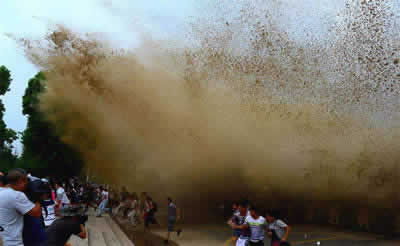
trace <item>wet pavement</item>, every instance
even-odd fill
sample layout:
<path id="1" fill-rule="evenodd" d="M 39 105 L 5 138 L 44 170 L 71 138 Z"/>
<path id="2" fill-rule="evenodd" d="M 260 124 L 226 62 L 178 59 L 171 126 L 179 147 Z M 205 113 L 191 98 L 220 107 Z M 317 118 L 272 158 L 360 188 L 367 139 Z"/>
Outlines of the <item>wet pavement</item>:
<path id="1" fill-rule="evenodd" d="M 289 240 L 291 245 L 304 246 L 310 246 L 314 245 L 325 246 L 396 246 L 400 246 L 400 241 L 392 241 L 384 240 L 379 235 L 364 233 L 359 233 L 347 232 L 333 228 L 316 226 L 294 225 L 290 234 Z M 232 238 L 232 231 L 227 225 L 221 224 L 214 224 L 192 225 L 182 223 L 178 223 L 177 226 L 183 229 L 181 236 L 177 238 L 176 233 L 171 234 L 171 240 L 169 245 L 194 246 L 226 246 L 233 245 Z M 149 232 L 145 232 L 142 225 L 135 227 L 129 226 L 127 222 L 120 222 L 124 230 L 137 246 L 158 246 L 165 245 L 164 240 L 167 232 L 166 227 L 160 219 L 161 227 L 153 226 Z M 268 238 L 265 245 L 270 245 Z"/>
<path id="2" fill-rule="evenodd" d="M 311 226 L 293 226 L 289 239 L 291 245 L 306 246 L 316 245 L 323 246 L 360 246 L 364 245 L 371 246 L 400 246 L 400 241 L 390 241 L 384 240 L 377 236 L 369 234 L 345 232 L 328 228 L 322 228 Z M 232 232 L 230 229 L 221 225 L 205 225 L 187 226 L 183 225 L 183 232 L 181 237 L 175 239 L 177 244 L 184 246 L 212 246 L 217 245 L 224 246 L 233 245 L 231 238 Z M 152 232 L 160 236 L 165 235 L 165 229 L 153 229 Z M 266 241 L 266 245 L 270 245 L 268 238 Z"/>

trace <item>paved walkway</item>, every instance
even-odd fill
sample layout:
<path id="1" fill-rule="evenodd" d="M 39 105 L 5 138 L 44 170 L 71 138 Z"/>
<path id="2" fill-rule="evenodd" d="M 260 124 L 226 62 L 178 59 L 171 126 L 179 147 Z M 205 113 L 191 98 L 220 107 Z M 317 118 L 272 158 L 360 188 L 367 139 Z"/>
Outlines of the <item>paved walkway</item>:
<path id="1" fill-rule="evenodd" d="M 95 217 L 94 214 L 91 214 L 87 223 L 86 228 L 88 236 L 87 239 L 83 240 L 73 235 L 70 240 L 70 244 L 73 246 L 135 246 L 132 242 L 116 223 L 106 214 L 105 214 L 100 218 Z"/>
<path id="2" fill-rule="evenodd" d="M 121 229 L 125 232 L 135 245 L 136 246 L 165 246 L 164 242 L 166 234 L 167 229 L 164 225 L 157 229 L 164 233 L 158 234 L 153 233 L 154 225 L 150 231 L 145 231 L 143 224 L 136 226 L 132 226 L 126 219 L 116 218 L 115 217 L 115 221 L 119 224 Z M 179 246 L 174 241 L 176 238 L 176 236 L 173 236 L 171 241 L 169 242 L 168 246 Z"/>
<path id="3" fill-rule="evenodd" d="M 292 245 L 301 246 L 316 246 L 319 241 L 321 246 L 400 246 L 400 241 L 389 241 L 381 239 L 379 236 L 371 234 L 345 232 L 326 227 L 310 226 L 293 226 L 292 231 L 289 238 Z M 183 232 L 180 238 L 174 237 L 175 242 L 181 246 L 232 246 L 233 244 L 231 239 L 232 235 L 232 231 L 227 226 L 211 224 L 209 225 L 183 225 Z M 151 231 L 161 236 L 165 235 L 165 228 L 158 229 L 156 228 Z M 266 245 L 270 245 L 268 238 L 266 241 Z"/>
<path id="4" fill-rule="evenodd" d="M 90 216 L 86 226 L 88 233 L 88 239 L 82 240 L 75 236 L 71 237 L 70 242 L 72 246 L 160 246 L 164 245 L 163 241 L 166 235 L 166 228 L 162 227 L 153 227 L 150 232 L 144 232 L 143 226 L 134 227 L 130 227 L 126 221 L 118 220 L 119 225 L 106 214 L 102 218 L 97 218 L 93 215 Z M 310 246 L 315 245 L 319 242 L 321 246 L 396 246 L 400 245 L 400 241 L 387 241 L 376 235 L 372 234 L 344 232 L 330 228 L 313 226 L 293 226 L 293 231 L 291 232 L 290 241 L 292 245 L 303 246 Z M 224 246 L 233 245 L 231 240 L 232 232 L 227 226 L 214 224 L 204 225 L 188 225 L 182 224 L 183 232 L 179 238 L 174 234 L 171 239 L 173 240 L 169 245 L 176 246 Z M 265 245 L 269 245 L 268 241 Z M 2 246 L 1 239 L 0 246 Z"/>

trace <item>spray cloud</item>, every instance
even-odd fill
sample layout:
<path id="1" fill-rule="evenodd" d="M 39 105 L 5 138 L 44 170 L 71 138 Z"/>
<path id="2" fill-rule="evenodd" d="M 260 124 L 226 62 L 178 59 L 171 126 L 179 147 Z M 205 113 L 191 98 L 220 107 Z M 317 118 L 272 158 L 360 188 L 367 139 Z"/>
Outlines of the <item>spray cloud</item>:
<path id="1" fill-rule="evenodd" d="M 215 201 L 234 196 L 262 199 L 272 194 L 293 198 L 355 200 L 367 198 L 366 202 L 376 203 L 386 200 L 386 204 L 398 204 L 396 188 L 400 173 L 398 167 L 400 143 L 398 121 L 400 67 L 399 62 L 400 38 L 390 1 L 348 0 L 345 10 L 326 38 L 320 40 L 312 36 L 301 41 L 293 37 L 278 24 L 280 1 L 242 1 L 234 5 L 229 1 L 217 1 L 212 7 L 217 14 L 194 20 L 180 42 L 146 40 L 140 47 L 123 51 L 113 49 L 99 38 L 79 35 L 61 25 L 50 32 L 45 41 L 19 40 L 24 44 L 27 57 L 47 74 L 47 91 L 41 96 L 41 109 L 59 128 L 63 139 L 82 153 L 88 166 L 112 183 L 129 186 L 132 190 L 168 194 L 184 199 L 187 203 Z"/>

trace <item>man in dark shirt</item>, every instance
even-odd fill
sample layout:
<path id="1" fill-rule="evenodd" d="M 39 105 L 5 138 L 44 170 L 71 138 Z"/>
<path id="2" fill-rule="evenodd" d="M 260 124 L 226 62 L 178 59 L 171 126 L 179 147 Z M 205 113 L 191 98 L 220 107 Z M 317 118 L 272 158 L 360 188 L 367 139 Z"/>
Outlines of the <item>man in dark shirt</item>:
<path id="1" fill-rule="evenodd" d="M 87 216 L 81 215 L 77 208 L 67 208 L 59 211 L 63 218 L 55 221 L 46 231 L 48 237 L 47 246 L 64 246 L 68 241 L 71 235 L 74 234 L 85 240 L 86 236 L 85 224 L 87 220 Z"/>
<path id="2" fill-rule="evenodd" d="M 163 242 L 168 245 L 170 237 L 170 233 L 176 231 L 178 236 L 179 236 L 182 231 L 181 229 L 175 230 L 174 226 L 175 226 L 176 221 L 180 219 L 180 211 L 176 206 L 174 202 L 173 204 L 172 198 L 168 197 L 167 199 L 168 203 L 168 230 L 167 239 Z"/>
<path id="3" fill-rule="evenodd" d="M 235 213 L 231 220 L 227 223 L 231 225 L 231 226 L 235 225 L 240 226 L 244 224 L 249 214 L 247 207 L 247 201 L 243 201 L 238 204 L 238 212 L 240 213 Z M 250 228 L 245 228 L 243 229 L 235 229 L 235 231 L 239 231 L 240 232 L 239 236 L 234 245 L 239 246 L 244 246 L 248 245 L 248 241 L 250 237 Z"/>
<path id="4" fill-rule="evenodd" d="M 150 196 L 148 196 L 147 199 L 147 206 L 146 210 L 147 210 L 144 223 L 145 229 L 149 229 L 150 224 L 154 224 L 159 226 L 159 224 L 155 217 L 155 213 L 158 211 L 157 206 Z"/>

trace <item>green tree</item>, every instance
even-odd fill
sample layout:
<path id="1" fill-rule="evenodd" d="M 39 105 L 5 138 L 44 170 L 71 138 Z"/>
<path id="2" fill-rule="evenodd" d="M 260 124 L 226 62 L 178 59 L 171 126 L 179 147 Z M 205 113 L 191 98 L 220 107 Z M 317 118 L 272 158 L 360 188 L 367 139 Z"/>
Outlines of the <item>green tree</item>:
<path id="1" fill-rule="evenodd" d="M 0 167 L 3 169 L 8 169 L 14 166 L 17 159 L 12 152 L 12 144 L 17 138 L 17 133 L 11 129 L 7 128 L 3 118 L 5 111 L 5 107 L 1 99 L 0 101 Z M 10 85 L 12 80 L 10 71 L 4 66 L 0 66 L 0 96 L 5 95 L 10 89 Z"/>
<path id="2" fill-rule="evenodd" d="M 28 117 L 27 129 L 22 134 L 23 153 L 22 153 L 20 166 L 24 168 L 31 169 L 36 175 L 69 176 L 78 174 L 83 164 L 80 154 L 68 145 L 62 142 L 59 136 L 59 129 L 56 130 L 55 126 L 51 122 L 47 121 L 45 115 L 39 110 L 40 94 L 44 92 L 46 80 L 43 73 L 39 72 L 35 77 L 29 80 L 28 86 L 23 97 L 23 114 Z"/>

